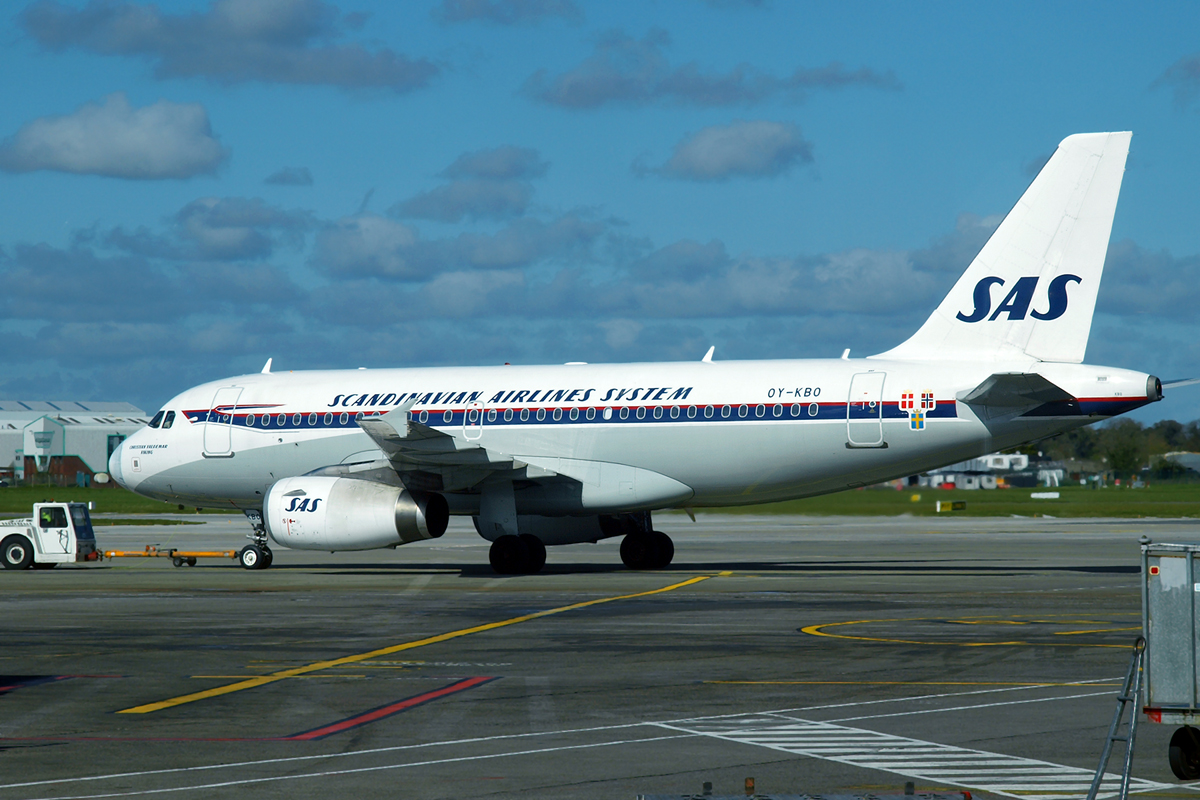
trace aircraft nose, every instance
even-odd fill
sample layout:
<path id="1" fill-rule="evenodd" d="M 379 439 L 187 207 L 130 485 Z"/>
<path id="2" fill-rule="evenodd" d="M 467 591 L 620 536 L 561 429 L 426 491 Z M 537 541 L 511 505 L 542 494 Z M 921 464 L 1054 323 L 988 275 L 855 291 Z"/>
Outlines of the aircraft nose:
<path id="1" fill-rule="evenodd" d="M 108 468 L 109 474 L 113 480 L 124 488 L 128 488 L 125 483 L 121 465 L 123 450 L 126 442 L 122 441 L 116 447 L 110 457 L 108 463 Z"/>

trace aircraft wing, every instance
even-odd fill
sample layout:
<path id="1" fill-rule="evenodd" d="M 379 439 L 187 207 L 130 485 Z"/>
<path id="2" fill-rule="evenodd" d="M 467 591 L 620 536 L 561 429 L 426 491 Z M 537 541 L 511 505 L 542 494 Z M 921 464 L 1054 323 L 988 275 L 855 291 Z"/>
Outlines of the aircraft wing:
<path id="1" fill-rule="evenodd" d="M 495 473 L 506 473 L 513 479 L 554 478 L 558 473 L 517 460 L 506 454 L 482 446 L 461 436 L 452 435 L 412 420 L 407 404 L 381 416 L 364 417 L 357 424 L 376 442 L 392 466 L 410 488 L 447 491 L 472 487 Z"/>
<path id="2" fill-rule="evenodd" d="M 1018 416 L 1048 403 L 1064 403 L 1077 405 L 1077 398 L 1041 375 L 1022 373 L 998 373 L 990 376 L 973 389 L 958 398 L 972 407 L 982 419 Z"/>

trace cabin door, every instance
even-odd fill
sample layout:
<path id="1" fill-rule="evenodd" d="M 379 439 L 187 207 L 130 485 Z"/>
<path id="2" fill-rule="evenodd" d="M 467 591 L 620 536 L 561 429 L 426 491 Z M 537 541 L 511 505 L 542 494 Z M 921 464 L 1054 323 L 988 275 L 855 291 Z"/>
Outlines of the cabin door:
<path id="1" fill-rule="evenodd" d="M 887 447 L 883 437 L 882 423 L 883 391 L 886 373 L 882 372 L 867 372 L 854 375 L 850 386 L 847 407 L 847 446 L 853 448 Z"/>

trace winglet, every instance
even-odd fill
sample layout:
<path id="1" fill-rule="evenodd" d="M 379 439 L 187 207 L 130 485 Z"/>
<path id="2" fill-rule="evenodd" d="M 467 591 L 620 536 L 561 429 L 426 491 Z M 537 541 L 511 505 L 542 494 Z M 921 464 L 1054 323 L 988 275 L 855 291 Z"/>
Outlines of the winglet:
<path id="1" fill-rule="evenodd" d="M 715 346 L 710 346 L 710 348 L 702 359 L 702 363 L 712 363 L 712 359 L 715 351 Z"/>
<path id="2" fill-rule="evenodd" d="M 261 371 L 261 374 L 271 374 L 271 367 L 273 359 L 269 357 Z"/>

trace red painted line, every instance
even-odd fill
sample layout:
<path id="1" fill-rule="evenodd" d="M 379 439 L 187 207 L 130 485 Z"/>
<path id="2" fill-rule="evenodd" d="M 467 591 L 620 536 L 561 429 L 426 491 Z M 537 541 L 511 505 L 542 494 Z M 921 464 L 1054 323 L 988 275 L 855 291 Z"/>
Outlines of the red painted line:
<path id="1" fill-rule="evenodd" d="M 21 688 L 30 687 L 69 679 L 77 676 L 65 675 L 59 676 L 29 676 L 23 678 L 19 676 L 6 676 L 10 682 L 0 684 L 0 696 Z"/>
<path id="2" fill-rule="evenodd" d="M 426 703 L 491 682 L 497 677 L 480 676 L 467 678 L 441 688 L 373 709 L 337 722 L 285 737 L 278 738 L 284 741 L 307 741 L 319 739 L 357 727 L 368 724 Z"/>

